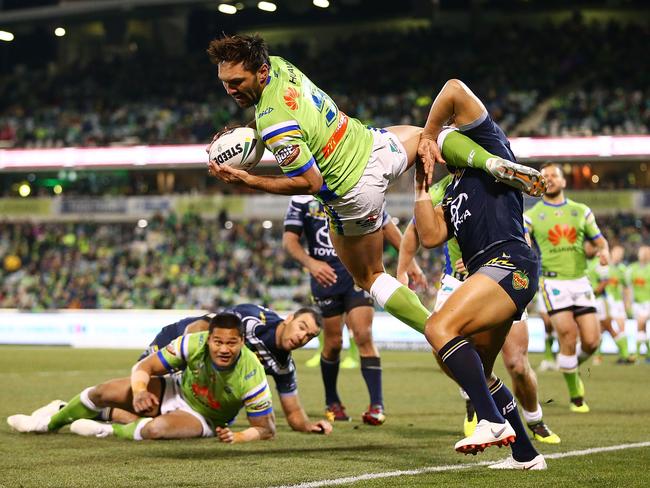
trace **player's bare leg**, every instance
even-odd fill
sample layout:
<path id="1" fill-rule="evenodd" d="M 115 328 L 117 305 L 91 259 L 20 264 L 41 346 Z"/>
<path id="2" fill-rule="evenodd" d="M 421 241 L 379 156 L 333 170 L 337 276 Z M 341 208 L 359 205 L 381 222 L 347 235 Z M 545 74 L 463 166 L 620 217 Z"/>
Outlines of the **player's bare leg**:
<path id="1" fill-rule="evenodd" d="M 382 372 L 379 352 L 374 344 L 372 336 L 372 323 L 374 315 L 373 307 L 363 306 L 353 308 L 347 313 L 346 322 L 353 332 L 360 354 L 361 372 L 368 389 L 370 400 L 368 409 L 362 415 L 363 422 L 370 425 L 382 425 L 385 421 L 382 385 Z"/>
<path id="2" fill-rule="evenodd" d="M 323 332 L 321 336 L 323 342 L 323 346 L 320 363 L 322 379 L 325 391 L 326 416 L 330 422 L 335 421 L 349 421 L 350 417 L 347 414 L 338 394 L 337 387 L 337 382 L 340 364 L 340 354 L 342 349 L 343 315 L 330 316 L 323 319 Z"/>
<path id="3" fill-rule="evenodd" d="M 476 410 L 479 421 L 474 434 L 456 444 L 456 451 L 474 454 L 491 445 L 506 445 L 513 442 L 516 437 L 521 439 L 513 445 L 513 456 L 519 461 L 529 461 L 535 458 L 538 454 L 528 439 L 526 432 L 517 412 L 515 399 L 502 382 L 498 381 L 489 388 L 485 376 L 485 372 L 491 372 L 494 360 L 498 351 L 502 346 L 516 310 L 516 305 L 504 289 L 491 278 L 480 273 L 475 273 L 450 296 L 441 309 L 428 319 L 425 335 L 440 357 L 469 396 Z M 478 355 L 481 349 L 493 353 Z M 470 341 L 465 338 L 474 335 Z"/>
<path id="4" fill-rule="evenodd" d="M 648 317 L 644 315 L 639 315 L 636 317 L 637 323 L 637 338 L 636 345 L 637 357 L 640 358 L 642 357 L 642 349 L 645 344 L 645 356 L 646 362 L 650 360 L 650 343 L 648 342 L 648 338 L 646 330 L 646 326 L 648 319 Z"/>
<path id="5" fill-rule="evenodd" d="M 560 438 L 550 430 L 543 420 L 543 411 L 538 399 L 538 387 L 536 375 L 530 364 L 528 357 L 528 348 L 529 342 L 528 325 L 526 321 L 520 321 L 513 324 L 502 348 L 502 353 L 504 364 L 512 380 L 514 394 L 521 406 L 524 419 L 533 433 L 535 439 L 542 442 L 556 444 L 560 442 Z"/>
<path id="6" fill-rule="evenodd" d="M 356 284 L 371 294 L 377 303 L 392 315 L 416 330 L 423 333 L 425 324 L 430 312 L 422 305 L 414 292 L 386 273 L 383 264 L 383 234 L 378 230 L 371 233 L 357 236 L 342 236 L 331 230 L 330 234 L 333 245 L 341 261 L 353 277 Z"/>

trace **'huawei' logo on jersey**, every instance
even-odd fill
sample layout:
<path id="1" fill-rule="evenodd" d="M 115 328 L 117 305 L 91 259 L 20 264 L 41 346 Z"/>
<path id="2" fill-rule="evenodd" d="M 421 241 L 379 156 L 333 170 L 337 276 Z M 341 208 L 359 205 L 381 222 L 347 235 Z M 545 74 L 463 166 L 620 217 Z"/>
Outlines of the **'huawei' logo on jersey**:
<path id="1" fill-rule="evenodd" d="M 555 246 L 559 245 L 562 239 L 566 239 L 569 244 L 574 244 L 577 239 L 577 233 L 575 228 L 566 224 L 557 224 L 549 230 L 548 234 L 548 238 L 551 243 Z"/>
<path id="2" fill-rule="evenodd" d="M 637 277 L 633 279 L 633 283 L 635 286 L 642 287 L 646 285 L 646 281 L 645 279 L 640 277 Z"/>
<path id="3" fill-rule="evenodd" d="M 213 398 L 210 391 L 208 387 L 204 387 L 197 384 L 193 383 L 191 387 L 194 394 L 197 396 L 204 398 L 209 407 L 213 409 L 220 409 L 221 405 L 219 401 Z"/>
<path id="4" fill-rule="evenodd" d="M 292 110 L 298 110 L 298 101 L 299 93 L 297 89 L 293 87 L 288 87 L 285 91 L 284 96 L 284 100 L 286 105 Z"/>

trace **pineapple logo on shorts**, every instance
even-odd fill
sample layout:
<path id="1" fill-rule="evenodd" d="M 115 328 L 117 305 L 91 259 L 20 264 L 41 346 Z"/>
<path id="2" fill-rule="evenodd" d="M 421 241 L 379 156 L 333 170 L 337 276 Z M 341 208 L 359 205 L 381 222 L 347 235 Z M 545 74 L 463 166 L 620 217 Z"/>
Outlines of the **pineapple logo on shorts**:
<path id="1" fill-rule="evenodd" d="M 288 87 L 285 91 L 284 96 L 284 100 L 286 105 L 292 110 L 298 110 L 298 101 L 299 93 L 297 89 L 293 87 Z"/>
<path id="2" fill-rule="evenodd" d="M 548 238 L 551 243 L 555 246 L 559 245 L 563 239 L 566 239 L 569 244 L 574 244 L 577 239 L 577 233 L 575 228 L 566 224 L 557 224 L 549 230 L 548 234 Z"/>
<path id="3" fill-rule="evenodd" d="M 514 290 L 520 290 L 527 289 L 529 285 L 529 278 L 526 272 L 520 270 L 516 270 L 518 271 L 513 272 L 513 276 L 512 283 Z"/>

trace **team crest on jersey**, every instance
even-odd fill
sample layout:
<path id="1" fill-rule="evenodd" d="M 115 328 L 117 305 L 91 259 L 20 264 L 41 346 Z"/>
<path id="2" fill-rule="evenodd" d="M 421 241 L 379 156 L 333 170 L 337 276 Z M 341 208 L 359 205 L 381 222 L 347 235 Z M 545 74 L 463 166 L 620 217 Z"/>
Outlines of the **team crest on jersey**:
<path id="1" fill-rule="evenodd" d="M 451 220 L 455 230 L 458 231 L 460 226 L 464 223 L 466 219 L 472 215 L 470 211 L 466 207 L 463 211 L 463 207 L 468 198 L 468 193 L 461 193 L 452 201 L 449 207 L 451 215 Z"/>
<path id="2" fill-rule="evenodd" d="M 544 213 L 540 213 L 538 216 L 539 219 L 541 220 L 545 220 L 546 216 L 546 214 Z"/>
<path id="3" fill-rule="evenodd" d="M 280 167 L 288 166 L 292 163 L 299 157 L 300 153 L 300 147 L 297 145 L 289 145 L 281 148 L 275 155 Z"/>
<path id="4" fill-rule="evenodd" d="M 289 109 L 293 110 L 297 110 L 299 106 L 298 103 L 299 93 L 297 89 L 293 87 L 288 87 L 285 91 L 284 95 L 284 99 L 285 103 Z"/>
<path id="5" fill-rule="evenodd" d="M 570 244 L 574 244 L 577 239 L 577 232 L 575 228 L 566 224 L 557 224 L 549 230 L 548 233 L 548 238 L 549 242 L 555 246 L 559 245 L 564 238 Z"/>
<path id="6" fill-rule="evenodd" d="M 571 216 L 575 218 L 576 217 L 578 216 L 578 211 L 574 209 L 574 210 L 571 211 Z"/>
<path id="7" fill-rule="evenodd" d="M 524 271 L 518 270 L 513 273 L 512 283 L 514 290 L 520 290 L 527 289 L 529 285 L 529 277 Z"/>

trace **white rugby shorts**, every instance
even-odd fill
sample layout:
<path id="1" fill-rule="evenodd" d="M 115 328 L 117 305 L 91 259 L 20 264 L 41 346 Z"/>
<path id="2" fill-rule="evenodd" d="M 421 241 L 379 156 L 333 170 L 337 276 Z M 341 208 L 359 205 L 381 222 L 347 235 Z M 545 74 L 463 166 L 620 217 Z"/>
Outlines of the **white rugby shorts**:
<path id="1" fill-rule="evenodd" d="M 591 307 L 595 309 L 597 305 L 592 287 L 587 277 L 567 280 L 561 280 L 543 277 L 540 281 L 540 289 L 543 295 L 544 302 L 549 313 L 560 310 L 576 308 Z"/>
<path id="2" fill-rule="evenodd" d="M 202 433 L 202 437 L 214 437 L 215 433 L 204 416 L 194 410 L 185 400 L 182 395 L 181 388 L 182 375 L 178 374 L 171 374 L 163 377 L 165 382 L 165 388 L 160 408 L 161 414 L 165 414 L 174 411 L 183 411 L 188 413 L 195 417 L 201 424 L 203 429 Z"/>
<path id="3" fill-rule="evenodd" d="M 397 136 L 386 130 L 373 129 L 372 133 L 374 142 L 370 156 L 364 172 L 355 186 L 343 195 L 325 204 L 326 209 L 330 219 L 331 228 L 340 235 L 362 235 L 371 233 L 381 228 L 385 203 L 385 193 L 389 186 L 406 170 L 408 163 L 407 152 Z"/>

